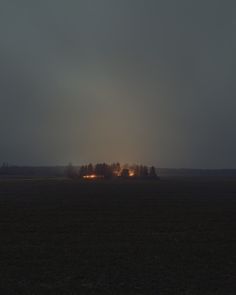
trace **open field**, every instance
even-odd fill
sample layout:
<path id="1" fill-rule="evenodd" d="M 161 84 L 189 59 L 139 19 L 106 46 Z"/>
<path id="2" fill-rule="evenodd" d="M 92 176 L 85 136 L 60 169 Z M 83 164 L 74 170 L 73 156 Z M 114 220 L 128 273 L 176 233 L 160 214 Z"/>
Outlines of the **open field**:
<path id="1" fill-rule="evenodd" d="M 11 294 L 33 295 L 62 294 L 150 294 L 227 295 L 236 294 L 236 178 L 194 178 L 166 178 L 156 182 L 147 181 L 79 182 L 62 179 L 0 179 L 0 294 L 6 295 Z"/>

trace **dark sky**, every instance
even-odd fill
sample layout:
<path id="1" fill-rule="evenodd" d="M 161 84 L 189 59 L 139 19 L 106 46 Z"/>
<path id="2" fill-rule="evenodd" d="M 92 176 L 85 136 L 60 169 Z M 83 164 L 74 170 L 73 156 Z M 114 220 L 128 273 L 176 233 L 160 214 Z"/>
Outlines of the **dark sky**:
<path id="1" fill-rule="evenodd" d="M 66 164 L 70 161 L 76 164 L 93 161 L 103 161 L 140 162 L 165 167 L 220 168 L 236 168 L 236 33 L 236 2 L 227 0 L 92 0 L 48 0 L 42 1 L 26 0 L 0 0 L 0 34 L 1 38 L 0 57 L 0 162 L 7 161 L 11 164 L 43 165 Z"/>

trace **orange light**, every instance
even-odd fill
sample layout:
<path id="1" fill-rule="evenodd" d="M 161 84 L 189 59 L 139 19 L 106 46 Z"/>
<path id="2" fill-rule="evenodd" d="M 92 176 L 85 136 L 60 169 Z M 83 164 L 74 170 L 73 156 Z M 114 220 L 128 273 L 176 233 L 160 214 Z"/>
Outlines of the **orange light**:
<path id="1" fill-rule="evenodd" d="M 86 179 L 93 179 L 98 177 L 94 174 L 92 175 L 84 175 L 83 178 Z"/>
<path id="2" fill-rule="evenodd" d="M 83 179 L 89 179 L 87 180 L 92 179 L 90 180 L 95 179 L 101 179 L 105 177 L 103 175 L 99 175 L 93 174 L 91 175 L 85 175 L 84 174 Z"/>

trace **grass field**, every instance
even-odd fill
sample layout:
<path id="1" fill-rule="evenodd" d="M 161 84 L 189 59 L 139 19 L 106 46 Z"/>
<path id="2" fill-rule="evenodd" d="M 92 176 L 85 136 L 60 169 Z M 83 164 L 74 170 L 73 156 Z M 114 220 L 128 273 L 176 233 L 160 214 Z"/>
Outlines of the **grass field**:
<path id="1" fill-rule="evenodd" d="M 65 294 L 151 294 L 232 295 L 236 294 L 236 179 L 230 178 L 167 178 L 156 182 L 148 181 L 79 182 L 62 179 L 0 179 L 0 295 L 14 294 L 30 295 Z"/>

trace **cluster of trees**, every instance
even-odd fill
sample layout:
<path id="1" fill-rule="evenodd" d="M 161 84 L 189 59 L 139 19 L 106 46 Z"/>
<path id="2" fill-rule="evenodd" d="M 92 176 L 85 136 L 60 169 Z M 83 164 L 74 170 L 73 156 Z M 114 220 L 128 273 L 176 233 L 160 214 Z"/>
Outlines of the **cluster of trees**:
<path id="1" fill-rule="evenodd" d="M 156 170 L 154 166 L 149 167 L 144 165 L 132 165 L 130 166 L 125 164 L 120 174 L 123 177 L 128 177 L 130 176 L 140 178 L 157 178 Z"/>
<path id="2" fill-rule="evenodd" d="M 128 165 L 128 164 L 121 166 L 120 163 L 115 163 L 109 164 L 103 163 L 99 163 L 95 165 L 91 164 L 85 165 L 83 165 L 78 168 L 73 167 L 72 163 L 71 165 L 70 163 L 67 169 L 66 173 L 69 178 L 83 178 L 89 176 L 95 176 L 104 178 L 109 179 L 117 177 L 128 178 L 128 177 L 139 178 L 157 178 L 156 170 L 153 166 L 149 168 L 149 167 L 142 165 Z"/>
<path id="3" fill-rule="evenodd" d="M 105 178 L 111 178 L 113 175 L 113 170 L 111 166 L 105 163 L 100 163 L 102 164 L 96 164 L 94 167 L 92 164 L 81 166 L 79 170 L 79 177 L 81 178 L 84 176 L 89 175 L 93 175 L 102 176 Z"/>
<path id="4" fill-rule="evenodd" d="M 69 178 L 82 178 L 85 176 L 94 175 L 106 178 L 108 179 L 113 177 L 115 175 L 115 171 L 120 171 L 120 163 L 109 165 L 105 163 L 99 163 L 95 165 L 91 164 L 85 165 L 83 165 L 78 168 L 76 168 L 71 164 L 69 164 L 67 168 L 66 173 Z"/>

